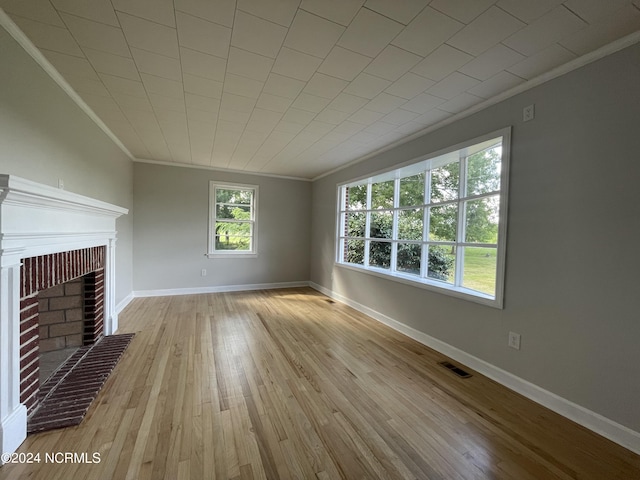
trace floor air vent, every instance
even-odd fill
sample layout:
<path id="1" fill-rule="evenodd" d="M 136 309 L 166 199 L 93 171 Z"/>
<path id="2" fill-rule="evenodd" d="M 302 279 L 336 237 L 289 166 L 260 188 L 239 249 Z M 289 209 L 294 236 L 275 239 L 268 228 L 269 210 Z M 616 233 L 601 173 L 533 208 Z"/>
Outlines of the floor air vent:
<path id="1" fill-rule="evenodd" d="M 460 377 L 463 378 L 468 378 L 472 376 L 471 374 L 451 363 L 446 361 L 442 361 L 444 362 L 439 362 L 440 365 L 450 370 Z"/>

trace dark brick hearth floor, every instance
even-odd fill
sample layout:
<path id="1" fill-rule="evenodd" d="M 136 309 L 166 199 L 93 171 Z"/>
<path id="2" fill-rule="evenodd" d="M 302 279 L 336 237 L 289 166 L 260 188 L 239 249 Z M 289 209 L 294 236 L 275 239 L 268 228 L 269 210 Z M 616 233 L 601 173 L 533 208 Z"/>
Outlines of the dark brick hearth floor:
<path id="1" fill-rule="evenodd" d="M 106 336 L 93 345 L 81 347 L 40 387 L 40 404 L 28 418 L 27 427 L 28 433 L 33 433 L 76 425 L 80 423 L 113 369 L 126 349 L 134 334 Z"/>

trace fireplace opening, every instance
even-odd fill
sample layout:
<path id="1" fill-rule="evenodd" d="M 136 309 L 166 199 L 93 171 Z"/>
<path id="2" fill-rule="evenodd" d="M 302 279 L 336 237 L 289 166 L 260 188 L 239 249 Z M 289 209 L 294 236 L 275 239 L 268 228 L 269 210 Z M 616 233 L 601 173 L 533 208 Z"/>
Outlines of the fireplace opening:
<path id="1" fill-rule="evenodd" d="M 22 297 L 21 302 L 21 400 L 27 407 L 28 413 L 33 412 L 40 400 L 39 387 L 81 346 L 93 344 L 104 336 L 104 246 L 84 249 L 24 259 L 21 274 Z"/>

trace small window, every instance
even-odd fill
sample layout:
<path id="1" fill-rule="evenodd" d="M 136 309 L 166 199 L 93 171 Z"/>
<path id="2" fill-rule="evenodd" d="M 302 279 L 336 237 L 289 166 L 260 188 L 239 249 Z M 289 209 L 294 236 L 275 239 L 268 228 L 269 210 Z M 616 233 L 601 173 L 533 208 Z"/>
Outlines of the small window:
<path id="1" fill-rule="evenodd" d="M 391 277 L 402 282 L 416 284 L 445 293 L 501 308 L 502 302 L 505 250 L 509 138 L 508 129 L 459 145 L 393 170 L 377 174 L 339 186 L 337 264 L 360 269 L 372 274 Z"/>
<path id="2" fill-rule="evenodd" d="M 218 256 L 253 255 L 257 254 L 257 240 L 256 236 L 258 187 L 253 185 L 242 185 L 210 182 L 210 217 L 208 254 Z"/>

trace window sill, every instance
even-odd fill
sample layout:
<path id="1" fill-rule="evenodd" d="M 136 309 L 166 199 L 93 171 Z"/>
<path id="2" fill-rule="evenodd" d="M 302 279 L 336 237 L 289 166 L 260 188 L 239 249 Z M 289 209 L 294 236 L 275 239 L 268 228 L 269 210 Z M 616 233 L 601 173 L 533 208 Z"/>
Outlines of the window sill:
<path id="1" fill-rule="evenodd" d="M 341 268 L 371 275 L 392 281 L 428 290 L 433 292 L 450 296 L 499 309 L 503 308 L 502 301 L 486 294 L 462 287 L 457 287 L 441 282 L 429 280 L 414 276 L 372 267 L 359 266 L 359 265 L 334 262 L 334 266 Z"/>
<path id="2" fill-rule="evenodd" d="M 254 252 L 242 253 L 234 252 L 232 253 L 210 253 L 206 254 L 206 257 L 211 259 L 232 258 L 236 259 L 241 258 L 249 259 L 250 258 L 257 258 L 259 253 Z"/>

